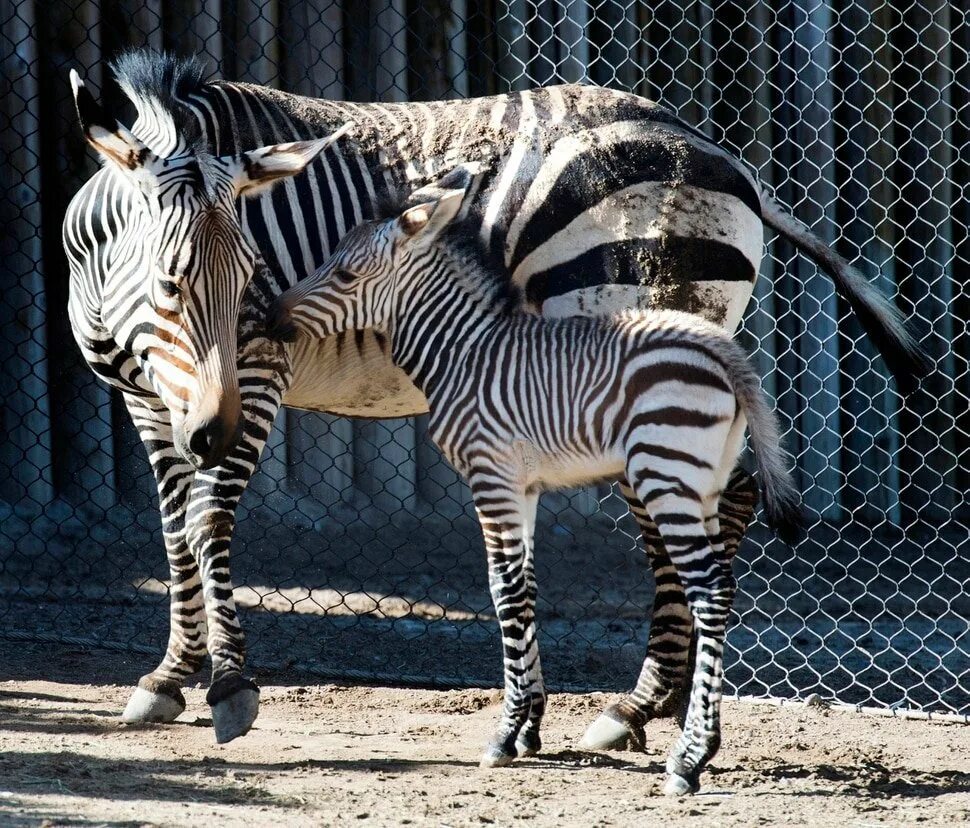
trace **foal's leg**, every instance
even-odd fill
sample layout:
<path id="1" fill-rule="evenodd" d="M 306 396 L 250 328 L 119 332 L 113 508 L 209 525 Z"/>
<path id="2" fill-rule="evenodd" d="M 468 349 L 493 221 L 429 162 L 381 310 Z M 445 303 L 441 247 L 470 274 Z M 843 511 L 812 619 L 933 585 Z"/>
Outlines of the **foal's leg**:
<path id="1" fill-rule="evenodd" d="M 621 489 L 640 528 L 655 580 L 654 606 L 650 624 L 647 654 L 634 690 L 618 702 L 610 705 L 588 728 L 581 745 L 588 749 L 645 748 L 644 726 L 648 720 L 674 715 L 679 712 L 694 669 L 694 650 L 691 645 L 693 624 L 682 585 L 655 525 L 629 485 L 623 480 Z M 751 475 L 739 467 L 732 476 L 720 498 L 718 515 L 725 554 L 732 561 L 754 513 L 758 497 L 757 488 Z"/>
<path id="2" fill-rule="evenodd" d="M 676 712 L 688 667 L 688 652 L 692 628 L 692 622 L 682 585 L 655 525 L 634 491 L 624 479 L 619 486 L 641 530 L 647 555 L 654 575 L 655 587 L 654 605 L 649 629 L 648 650 L 635 688 L 628 696 L 611 705 L 589 726 L 582 740 L 582 747 L 590 749 L 615 749 L 629 745 L 640 750 L 645 750 L 644 724 L 651 719 L 671 715 Z"/>
<path id="3" fill-rule="evenodd" d="M 719 501 L 718 518 L 724 551 L 729 561 L 733 561 L 741 542 L 754 515 L 759 500 L 759 491 L 753 477 L 739 465 L 732 473 Z"/>
<path id="4" fill-rule="evenodd" d="M 698 527 L 708 539 L 706 547 L 700 548 L 703 540 L 699 534 L 690 539 L 678 540 L 682 526 L 658 525 L 671 551 L 671 556 L 684 583 L 689 606 L 694 620 L 696 657 L 692 686 L 681 735 L 668 758 L 665 793 L 675 795 L 691 793 L 698 789 L 700 773 L 720 747 L 720 707 L 723 673 L 723 650 L 726 627 L 736 588 L 736 582 L 719 538 L 719 524 L 714 504 L 710 503 Z M 656 508 L 666 510 L 665 504 Z"/>
<path id="5" fill-rule="evenodd" d="M 736 588 L 730 558 L 725 551 L 718 515 L 718 494 L 725 486 L 739 453 L 745 426 L 744 416 L 736 416 L 728 429 L 710 430 L 694 437 L 702 449 L 700 456 L 710 456 L 717 445 L 721 446 L 719 461 L 706 471 L 699 467 L 678 479 L 664 474 L 653 475 L 648 463 L 632 453 L 628 462 L 628 474 L 642 503 L 658 528 L 662 540 L 684 588 L 694 627 L 693 642 L 696 655 L 689 701 L 684 717 L 682 734 L 668 758 L 665 793 L 675 795 L 697 791 L 701 771 L 718 750 L 720 743 L 720 707 L 723 671 L 723 650 L 726 627 Z M 685 433 L 682 450 L 699 447 L 687 442 Z"/>
<path id="6" fill-rule="evenodd" d="M 488 744 L 481 760 L 482 767 L 494 767 L 508 764 L 518 755 L 538 750 L 538 728 L 545 702 L 535 624 L 535 580 L 525 539 L 528 527 L 533 520 L 535 500 L 530 506 L 528 496 L 504 480 L 500 472 L 481 469 L 469 475 L 469 481 L 484 536 L 488 562 L 490 591 L 501 630 L 502 639 L 505 695 L 501 722 Z"/>
<path id="7" fill-rule="evenodd" d="M 537 648 L 534 672 L 534 678 L 531 694 L 529 718 L 519 734 L 516 743 L 516 755 L 520 757 L 535 755 L 541 748 L 540 728 L 546 705 L 546 696 L 538 651 Z M 534 539 L 537 508 L 539 495 L 526 493 L 523 514 L 525 521 L 523 529 L 524 563 L 524 570 L 528 603 L 534 608 L 537 600 L 537 587 L 534 564 Z"/>
<path id="8" fill-rule="evenodd" d="M 206 625 L 199 572 L 186 540 L 185 517 L 188 492 L 196 470 L 179 455 L 174 446 L 169 413 L 158 400 L 156 409 L 148 400 L 126 395 L 125 402 L 147 451 L 158 489 L 163 534 L 170 571 L 170 627 L 168 644 L 162 662 L 151 672 L 141 677 L 121 717 L 127 722 L 170 722 L 184 710 L 185 702 L 181 689 L 185 679 L 200 670 L 206 654 Z"/>

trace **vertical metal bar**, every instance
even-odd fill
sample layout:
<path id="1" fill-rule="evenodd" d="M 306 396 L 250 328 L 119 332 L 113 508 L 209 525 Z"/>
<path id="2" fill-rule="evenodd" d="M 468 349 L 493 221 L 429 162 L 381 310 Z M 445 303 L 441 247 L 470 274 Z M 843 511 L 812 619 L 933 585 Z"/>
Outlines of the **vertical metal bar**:
<path id="1" fill-rule="evenodd" d="M 0 109 L 5 123 L 17 125 L 15 129 L 4 129 L 0 134 L 7 185 L 0 201 L 0 216 L 4 229 L 6 253 L 0 266 L 0 326 L 5 334 L 0 339 L 0 357 L 3 361 L 3 426 L 7 436 L 0 444 L 0 468 L 10 469 L 0 484 L 1 496 L 16 506 L 19 516 L 36 518 L 54 497 L 52 474 L 51 434 L 52 428 L 48 389 L 47 309 L 41 238 L 42 216 L 40 79 L 43 75 L 34 34 L 36 4 L 19 3 L 15 14 L 5 8 L 3 35 L 8 44 L 3 51 L 3 76 L 11 86 L 0 97 Z"/>

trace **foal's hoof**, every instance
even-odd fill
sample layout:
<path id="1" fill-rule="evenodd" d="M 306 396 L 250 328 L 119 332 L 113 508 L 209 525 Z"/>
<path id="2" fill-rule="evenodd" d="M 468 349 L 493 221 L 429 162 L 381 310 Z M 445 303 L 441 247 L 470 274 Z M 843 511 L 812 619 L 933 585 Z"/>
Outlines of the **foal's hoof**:
<path id="1" fill-rule="evenodd" d="M 501 748 L 490 745 L 483 754 L 480 763 L 480 768 L 490 768 L 503 767 L 511 764 L 515 757 L 509 754 Z"/>
<path id="2" fill-rule="evenodd" d="M 645 752 L 645 734 L 642 726 L 626 721 L 619 720 L 605 711 L 588 727 L 580 743 L 581 748 L 589 750 L 620 750 L 628 748 Z"/>
<path id="3" fill-rule="evenodd" d="M 146 675 L 140 681 L 131 696 L 122 715 L 122 721 L 129 723 L 168 723 L 176 719 L 184 710 L 186 705 L 185 700 L 178 685 L 174 681 L 159 680 Z"/>
<path id="4" fill-rule="evenodd" d="M 668 796 L 684 796 L 694 794 L 699 788 L 699 784 L 690 781 L 684 777 L 674 773 L 670 773 L 667 778 L 664 787 L 664 794 Z"/>
<path id="5" fill-rule="evenodd" d="M 215 683 L 210 689 L 207 695 L 207 702 L 211 705 L 213 724 L 217 743 L 224 744 L 248 732 L 257 716 L 259 704 L 259 690 L 253 682 L 236 675 L 230 676 Z"/>

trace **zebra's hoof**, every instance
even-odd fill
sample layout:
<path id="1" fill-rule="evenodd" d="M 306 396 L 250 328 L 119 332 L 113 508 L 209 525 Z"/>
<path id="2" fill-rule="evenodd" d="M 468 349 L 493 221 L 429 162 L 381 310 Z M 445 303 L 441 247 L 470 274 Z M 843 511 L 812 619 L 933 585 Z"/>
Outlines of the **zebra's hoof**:
<path id="1" fill-rule="evenodd" d="M 691 782 L 684 777 L 674 773 L 670 773 L 666 780 L 663 793 L 667 796 L 684 796 L 694 794 L 699 788 L 699 784 Z"/>
<path id="2" fill-rule="evenodd" d="M 520 741 L 516 741 L 515 745 L 516 753 L 516 757 L 528 757 L 536 755 L 539 751 L 539 747 L 532 746 Z"/>
<path id="3" fill-rule="evenodd" d="M 185 702 L 177 688 L 178 698 L 170 694 L 149 690 L 141 686 L 137 686 L 131 696 L 121 717 L 123 722 L 130 723 L 168 723 L 173 721 L 185 710 Z"/>
<path id="4" fill-rule="evenodd" d="M 207 702 L 211 705 L 213 724 L 217 743 L 224 744 L 248 732 L 257 716 L 259 704 L 259 691 L 255 684 L 241 676 L 235 675 L 221 680 L 212 686 L 207 695 Z"/>
<path id="5" fill-rule="evenodd" d="M 510 755 L 500 748 L 493 746 L 489 746 L 483 754 L 480 763 L 480 768 L 490 768 L 503 767 L 511 764 L 515 757 Z"/>
<path id="6" fill-rule="evenodd" d="M 622 750 L 627 748 L 645 751 L 645 734 L 642 726 L 619 720 L 604 712 L 588 727 L 579 745 L 584 749 L 591 750 Z"/>

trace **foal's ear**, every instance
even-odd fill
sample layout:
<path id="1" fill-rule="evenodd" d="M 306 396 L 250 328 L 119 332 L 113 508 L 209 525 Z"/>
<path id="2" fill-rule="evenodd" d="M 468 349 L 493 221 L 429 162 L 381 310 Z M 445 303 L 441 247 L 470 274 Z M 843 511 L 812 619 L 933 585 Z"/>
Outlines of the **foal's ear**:
<path id="1" fill-rule="evenodd" d="M 102 158 L 127 173 L 144 178 L 154 176 L 154 165 L 159 159 L 145 144 L 125 127 L 107 114 L 88 89 L 76 70 L 71 69 L 70 77 L 76 108 L 84 137 Z"/>
<path id="2" fill-rule="evenodd" d="M 234 156 L 223 156 L 220 160 L 229 167 L 237 195 L 259 195 L 277 182 L 302 172 L 321 152 L 348 132 L 354 125 L 349 122 L 322 139 L 269 145 Z"/>
<path id="3" fill-rule="evenodd" d="M 398 219 L 398 225 L 402 233 L 411 240 L 421 239 L 429 242 L 441 233 L 460 212 L 466 191 L 462 188 L 445 191 L 434 200 L 421 203 L 404 211 Z"/>

